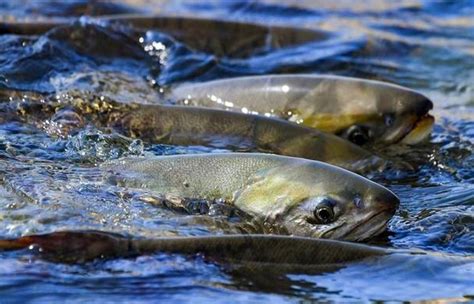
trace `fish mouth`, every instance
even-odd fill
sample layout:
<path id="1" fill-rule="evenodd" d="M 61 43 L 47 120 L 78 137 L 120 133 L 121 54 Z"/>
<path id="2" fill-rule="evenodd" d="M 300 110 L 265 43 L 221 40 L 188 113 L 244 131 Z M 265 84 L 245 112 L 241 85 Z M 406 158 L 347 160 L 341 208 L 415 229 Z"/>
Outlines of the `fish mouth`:
<path id="1" fill-rule="evenodd" d="M 342 240 L 349 241 L 363 241 L 372 237 L 374 237 L 380 234 L 386 230 L 388 221 L 389 221 L 393 214 L 393 212 L 387 210 L 383 210 L 369 215 L 367 219 L 360 222 L 354 225 L 349 229 L 345 231 L 342 231 L 342 227 L 348 226 L 347 223 L 342 223 L 324 232 L 320 237 L 323 238 L 329 238 Z"/>
<path id="2" fill-rule="evenodd" d="M 413 145 L 418 143 L 428 138 L 431 133 L 433 127 L 434 121 L 434 117 L 426 113 L 421 116 L 410 115 L 401 120 L 389 130 L 386 133 L 383 137 L 385 142 L 392 143 L 401 143 L 409 145 Z"/>
<path id="3" fill-rule="evenodd" d="M 344 240 L 353 241 L 363 241 L 372 237 L 374 237 L 380 234 L 386 230 L 388 222 L 392 218 L 393 213 L 386 210 L 382 211 L 374 214 L 366 220 L 354 226 L 353 229 L 348 231 L 344 237 Z"/>
<path id="4" fill-rule="evenodd" d="M 434 123 L 435 119 L 432 115 L 426 114 L 418 119 L 415 123 L 413 128 L 409 133 L 405 135 L 401 141 L 401 143 L 409 145 L 414 145 L 419 143 L 427 139 L 430 135 L 433 128 Z"/>

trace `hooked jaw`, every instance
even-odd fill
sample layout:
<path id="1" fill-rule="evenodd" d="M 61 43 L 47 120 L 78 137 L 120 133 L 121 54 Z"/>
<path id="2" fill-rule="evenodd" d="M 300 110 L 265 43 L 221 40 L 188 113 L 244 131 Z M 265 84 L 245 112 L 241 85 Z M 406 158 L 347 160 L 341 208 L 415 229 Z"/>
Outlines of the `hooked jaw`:
<path id="1" fill-rule="evenodd" d="M 399 199 L 396 195 L 389 191 L 381 194 L 371 196 L 364 200 L 355 200 L 354 205 L 348 207 L 347 214 L 343 220 L 327 230 L 320 236 L 326 238 L 337 239 L 349 241 L 362 241 L 378 235 L 384 231 L 385 231 L 388 221 L 391 219 L 399 205 Z"/>
<path id="2" fill-rule="evenodd" d="M 381 233 L 386 230 L 387 223 L 393 216 L 399 205 L 399 198 L 391 192 L 388 192 L 387 194 L 375 196 L 367 200 L 368 201 L 367 205 L 362 207 L 372 211 L 365 214 L 361 219 L 359 223 L 353 226 L 345 237 L 346 240 L 355 241 L 361 241 L 380 234 Z"/>
<path id="3" fill-rule="evenodd" d="M 433 116 L 427 114 L 420 118 L 415 124 L 412 130 L 406 135 L 405 135 L 401 141 L 401 143 L 409 145 L 414 145 L 423 141 L 427 139 L 431 133 L 433 128 L 434 122 L 435 120 Z"/>
<path id="4" fill-rule="evenodd" d="M 411 107 L 405 110 L 400 119 L 394 126 L 387 131 L 384 137 L 386 142 L 400 142 L 409 145 L 415 145 L 427 139 L 431 133 L 434 122 L 434 117 L 428 113 L 433 108 L 433 104 L 431 100 L 423 96 L 422 99 L 417 102 Z"/>
<path id="5" fill-rule="evenodd" d="M 417 112 L 418 118 L 414 124 L 410 132 L 403 137 L 402 143 L 410 145 L 416 144 L 423 141 L 428 138 L 431 133 L 435 120 L 433 116 L 429 114 L 429 111 L 433 109 L 433 102 L 429 99 L 423 96 L 422 102 L 419 102 L 420 106 L 418 107 L 419 111 Z"/>

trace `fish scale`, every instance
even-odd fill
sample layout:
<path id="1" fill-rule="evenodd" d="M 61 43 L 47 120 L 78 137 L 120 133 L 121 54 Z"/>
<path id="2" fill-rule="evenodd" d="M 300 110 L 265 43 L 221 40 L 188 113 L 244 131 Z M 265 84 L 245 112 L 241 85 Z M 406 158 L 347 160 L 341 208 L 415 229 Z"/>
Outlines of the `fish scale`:
<path id="1" fill-rule="evenodd" d="M 260 153 L 215 153 L 202 154 L 149 157 L 141 158 L 125 158 L 104 164 L 101 168 L 109 174 L 109 182 L 120 186 L 147 190 L 156 195 L 167 195 L 176 197 L 178 202 L 188 199 L 215 201 L 222 200 L 231 204 L 242 211 L 270 226 L 279 227 L 291 234 L 304 236 L 338 238 L 350 240 L 363 240 L 381 232 L 399 204 L 398 198 L 389 190 L 357 174 L 325 163 L 304 159 Z M 327 204 L 326 200 L 330 204 L 334 214 L 334 220 L 327 223 L 312 224 L 314 215 L 319 206 Z"/>

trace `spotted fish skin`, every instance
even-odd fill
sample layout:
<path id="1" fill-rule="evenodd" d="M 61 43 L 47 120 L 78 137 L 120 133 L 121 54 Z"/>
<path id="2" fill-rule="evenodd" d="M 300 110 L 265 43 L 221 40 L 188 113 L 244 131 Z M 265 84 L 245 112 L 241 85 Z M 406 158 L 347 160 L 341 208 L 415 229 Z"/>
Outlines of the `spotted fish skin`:
<path id="1" fill-rule="evenodd" d="M 391 191 L 361 176 L 338 167 L 321 162 L 298 158 L 258 153 L 214 153 L 137 158 L 126 158 L 105 164 L 101 168 L 109 174 L 109 181 L 121 186 L 146 189 L 157 195 L 164 194 L 184 198 L 226 201 L 247 214 L 295 235 L 350 240 L 364 240 L 382 232 L 398 206 L 400 200 Z M 325 209 L 327 219 L 322 219 L 315 213 L 321 208 Z"/>

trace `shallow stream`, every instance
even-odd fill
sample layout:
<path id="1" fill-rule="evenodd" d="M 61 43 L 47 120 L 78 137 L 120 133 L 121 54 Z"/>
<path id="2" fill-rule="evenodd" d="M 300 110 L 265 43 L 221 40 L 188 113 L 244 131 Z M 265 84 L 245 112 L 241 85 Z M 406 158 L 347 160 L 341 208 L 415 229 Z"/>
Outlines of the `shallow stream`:
<path id="1" fill-rule="evenodd" d="M 188 215 L 179 214 L 146 203 L 145 194 L 110 185 L 106 186 L 93 166 L 126 155 L 230 152 L 226 147 L 172 146 L 154 144 L 110 134 L 97 123 L 82 122 L 71 131 L 67 123 L 78 118 L 69 113 L 28 117 L 21 109 L 41 102 L 42 96 L 54 96 L 55 102 L 66 104 L 74 100 L 100 108 L 102 101 L 157 103 L 172 83 L 274 73 L 328 73 L 394 82 L 420 91 L 433 100 L 436 123 L 431 140 L 416 147 L 387 146 L 378 152 L 391 157 L 416 163 L 419 169 L 413 172 L 378 174 L 369 176 L 393 190 L 401 199 L 401 206 L 389 224 L 388 232 L 371 242 L 385 247 L 428 251 L 433 254 L 414 256 L 409 259 L 383 258 L 374 263 L 355 263 L 337 271 L 314 275 L 231 270 L 203 259 L 161 254 L 73 265 L 51 263 L 24 253 L 0 252 L 0 303 L 48 302 L 153 302 L 159 300 L 228 303 L 234 301 L 271 302 L 394 302 L 424 300 L 474 301 L 474 1 L 341 1 L 297 0 L 275 1 L 166 1 L 126 0 L 120 3 L 73 0 L 59 1 L 0 1 L 0 21 L 61 19 L 69 22 L 38 35 L 0 34 L 0 104 L 18 107 L 15 116 L 6 111 L 0 113 L 0 232 L 2 238 L 67 229 L 97 229 L 153 237 L 161 235 L 205 235 L 225 232 L 221 226 L 205 225 Z M 291 27 L 300 27 L 322 31 L 319 40 L 300 38 L 298 43 L 268 43 L 269 36 L 241 37 L 224 40 L 205 38 L 198 32 L 177 38 L 171 31 L 141 30 L 122 24 L 112 24 L 78 16 L 119 14 L 144 13 L 187 15 Z"/>

